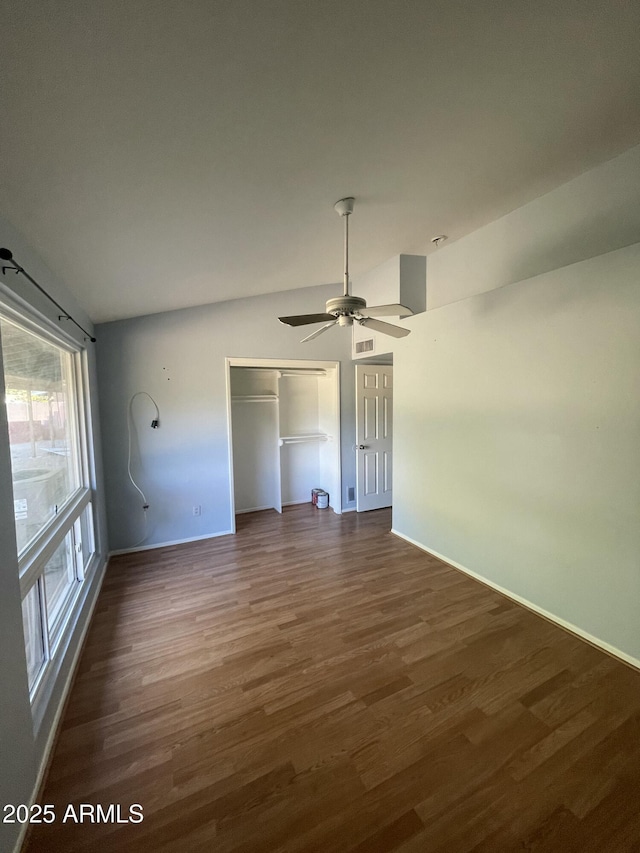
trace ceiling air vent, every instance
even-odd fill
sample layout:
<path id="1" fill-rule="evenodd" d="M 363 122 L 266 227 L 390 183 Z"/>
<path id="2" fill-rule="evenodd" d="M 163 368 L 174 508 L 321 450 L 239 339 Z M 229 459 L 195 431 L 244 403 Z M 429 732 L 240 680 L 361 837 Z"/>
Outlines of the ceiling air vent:
<path id="1" fill-rule="evenodd" d="M 374 349 L 374 343 L 373 339 L 369 339 L 356 342 L 355 349 L 357 354 L 368 352 L 372 352 Z"/>

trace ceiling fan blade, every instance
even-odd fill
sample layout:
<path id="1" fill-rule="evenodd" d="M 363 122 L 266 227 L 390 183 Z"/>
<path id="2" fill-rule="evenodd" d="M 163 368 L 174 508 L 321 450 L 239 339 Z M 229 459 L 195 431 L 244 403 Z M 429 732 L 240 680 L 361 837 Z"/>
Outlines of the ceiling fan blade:
<path id="1" fill-rule="evenodd" d="M 385 316 L 394 316 L 403 317 L 413 315 L 414 312 L 409 308 L 400 304 L 388 304 L 384 305 L 372 306 L 366 308 L 367 315 L 372 317 Z"/>
<path id="2" fill-rule="evenodd" d="M 331 327 L 337 324 L 338 320 L 334 319 L 332 321 L 326 324 L 320 328 L 316 330 L 306 337 L 300 341 L 301 343 L 309 341 L 315 338 L 324 332 Z"/>
<path id="3" fill-rule="evenodd" d="M 329 321 L 330 320 L 335 320 L 334 315 L 325 313 L 320 313 L 316 314 L 299 315 L 280 317 L 278 318 L 281 323 L 294 327 L 304 325 Z"/>
<path id="4" fill-rule="evenodd" d="M 410 330 L 375 319 L 367 317 L 358 320 L 359 324 L 369 327 L 378 332 L 398 338 L 403 337 L 410 334 Z"/>

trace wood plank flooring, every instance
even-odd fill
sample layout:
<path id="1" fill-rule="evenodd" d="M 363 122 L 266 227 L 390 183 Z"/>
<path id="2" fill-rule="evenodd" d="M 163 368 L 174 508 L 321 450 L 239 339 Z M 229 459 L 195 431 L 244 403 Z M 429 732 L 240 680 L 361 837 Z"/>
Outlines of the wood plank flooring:
<path id="1" fill-rule="evenodd" d="M 27 853 L 147 853 L 311 853 L 496 853 L 525 850 L 590 853 L 640 851 L 640 674 L 390 534 L 390 511 L 339 516 L 307 505 L 238 517 L 238 535 L 112 558 L 81 660 L 41 802 L 55 804 L 57 822 L 31 828 Z M 131 804 L 141 804 L 145 819 L 140 823 L 62 820 L 68 804 L 121 805 L 120 820 L 127 820 Z"/>

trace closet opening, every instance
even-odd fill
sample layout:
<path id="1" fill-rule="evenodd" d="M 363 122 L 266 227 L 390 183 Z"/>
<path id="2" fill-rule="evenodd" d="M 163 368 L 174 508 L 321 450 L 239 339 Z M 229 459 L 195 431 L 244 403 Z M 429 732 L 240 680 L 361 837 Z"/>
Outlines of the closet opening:
<path id="1" fill-rule="evenodd" d="M 328 493 L 328 509 L 341 514 L 339 362 L 267 359 L 227 358 L 227 404 L 230 458 L 230 495 L 232 510 L 232 531 L 236 530 L 235 519 L 237 514 L 271 509 L 280 513 L 289 505 L 311 502 L 312 489 L 321 489 Z"/>

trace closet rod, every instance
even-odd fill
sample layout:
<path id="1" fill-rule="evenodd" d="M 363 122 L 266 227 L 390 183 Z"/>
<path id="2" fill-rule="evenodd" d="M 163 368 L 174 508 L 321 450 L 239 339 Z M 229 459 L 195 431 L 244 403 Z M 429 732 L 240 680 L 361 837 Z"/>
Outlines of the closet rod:
<path id="1" fill-rule="evenodd" d="M 300 368 L 289 368 L 278 371 L 281 376 L 309 375 L 314 376 L 326 376 L 328 372 L 324 369 Z"/>
<path id="2" fill-rule="evenodd" d="M 239 401 L 246 402 L 275 402 L 278 400 L 278 396 L 274 394 L 267 394 L 263 395 L 232 395 L 231 399 L 235 402 Z"/>

